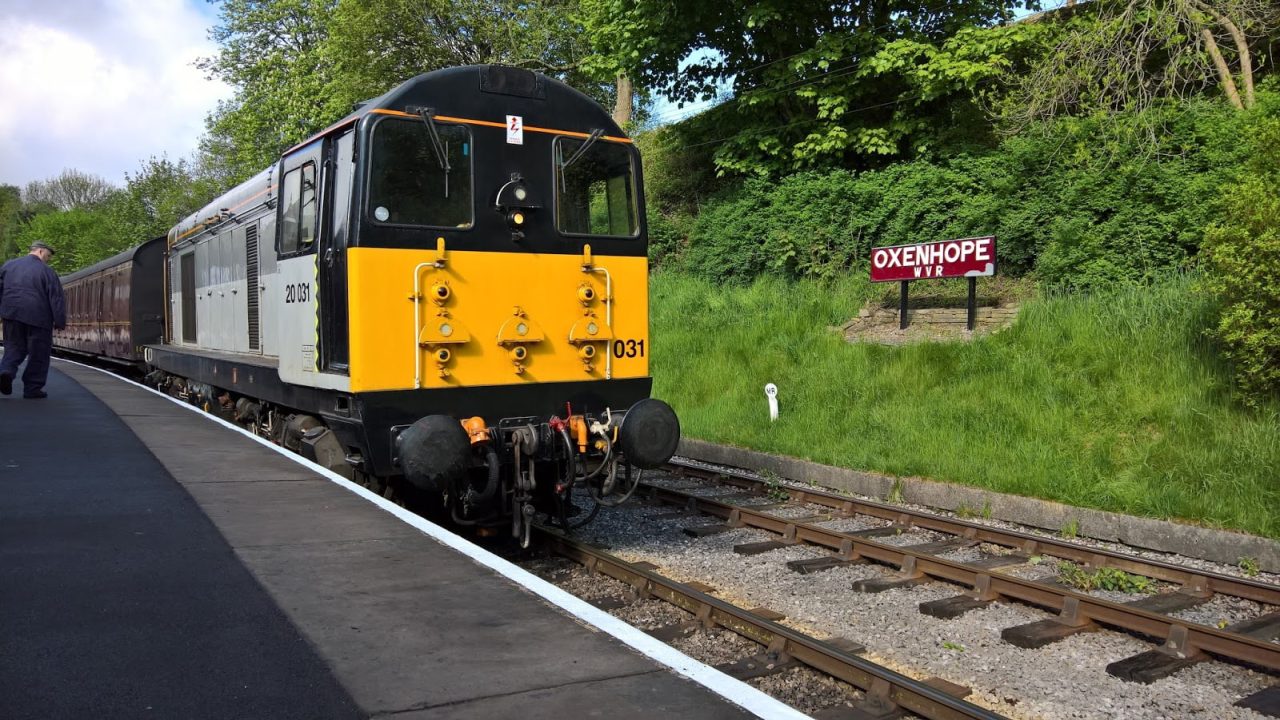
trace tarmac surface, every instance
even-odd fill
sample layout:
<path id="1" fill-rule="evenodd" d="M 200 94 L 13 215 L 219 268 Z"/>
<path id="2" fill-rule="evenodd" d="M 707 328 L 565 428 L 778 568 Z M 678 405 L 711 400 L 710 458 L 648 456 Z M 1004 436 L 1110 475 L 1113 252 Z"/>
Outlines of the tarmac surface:
<path id="1" fill-rule="evenodd" d="M 0 396 L 0 718 L 405 718 L 553 718 L 752 717 L 745 709 L 678 674 L 268 447 L 147 391 L 91 369 L 55 362 L 44 401 Z"/>

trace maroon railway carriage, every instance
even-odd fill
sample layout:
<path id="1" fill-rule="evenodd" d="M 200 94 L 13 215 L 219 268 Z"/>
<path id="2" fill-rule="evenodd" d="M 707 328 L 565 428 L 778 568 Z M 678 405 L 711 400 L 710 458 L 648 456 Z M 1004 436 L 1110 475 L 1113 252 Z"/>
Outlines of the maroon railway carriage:
<path id="1" fill-rule="evenodd" d="M 142 366 L 144 345 L 161 342 L 164 325 L 163 290 L 165 237 L 156 238 L 62 278 L 66 299 L 67 327 L 54 333 L 54 348 L 61 351 L 89 355 L 126 364 Z"/>

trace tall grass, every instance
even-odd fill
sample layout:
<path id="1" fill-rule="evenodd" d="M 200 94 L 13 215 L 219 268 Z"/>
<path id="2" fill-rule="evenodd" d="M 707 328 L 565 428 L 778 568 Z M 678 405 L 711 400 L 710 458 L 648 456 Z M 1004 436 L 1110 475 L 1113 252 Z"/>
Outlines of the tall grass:
<path id="1" fill-rule="evenodd" d="M 658 273 L 652 280 L 655 394 L 673 403 L 687 435 L 855 468 L 926 477 L 1112 511 L 1188 521 L 1280 538 L 1280 407 L 1250 411 L 1234 401 L 1227 371 L 1203 339 L 1213 310 L 1184 276 L 1170 277 L 1149 286 L 1087 296 L 1057 295 L 1028 302 L 1013 328 L 970 343 L 928 343 L 896 347 L 847 343 L 832 328 L 855 314 L 865 299 L 879 292 L 860 279 L 831 284 L 764 279 L 747 286 L 723 286 L 675 273 Z M 769 423 L 763 385 L 776 382 L 782 409 L 779 421 Z"/>

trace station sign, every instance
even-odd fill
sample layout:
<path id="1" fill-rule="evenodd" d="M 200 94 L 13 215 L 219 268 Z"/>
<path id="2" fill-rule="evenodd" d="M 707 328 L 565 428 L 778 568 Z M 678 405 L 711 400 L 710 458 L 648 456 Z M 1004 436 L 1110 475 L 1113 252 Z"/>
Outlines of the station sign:
<path id="1" fill-rule="evenodd" d="M 872 282 L 901 282 L 924 279 L 994 276 L 996 268 L 996 244 L 994 236 L 979 237 L 899 246 L 871 248 L 870 274 Z"/>

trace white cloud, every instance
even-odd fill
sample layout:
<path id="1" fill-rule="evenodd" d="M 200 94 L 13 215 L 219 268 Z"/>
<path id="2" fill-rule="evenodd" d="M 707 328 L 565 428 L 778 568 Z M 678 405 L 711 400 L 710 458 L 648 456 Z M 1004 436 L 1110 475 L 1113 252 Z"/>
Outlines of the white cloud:
<path id="1" fill-rule="evenodd" d="M 206 37 L 213 18 L 201 12 L 202 0 L 64 0 L 39 2 L 0 0 L 0 155 L 0 183 L 20 185 L 55 175 L 65 168 L 77 168 L 122 185 L 125 172 L 135 172 L 143 159 L 164 154 L 175 160 L 189 155 L 196 148 L 207 113 L 232 91 L 222 83 L 209 81 L 193 64 L 197 58 L 213 54 L 216 48 Z"/>

